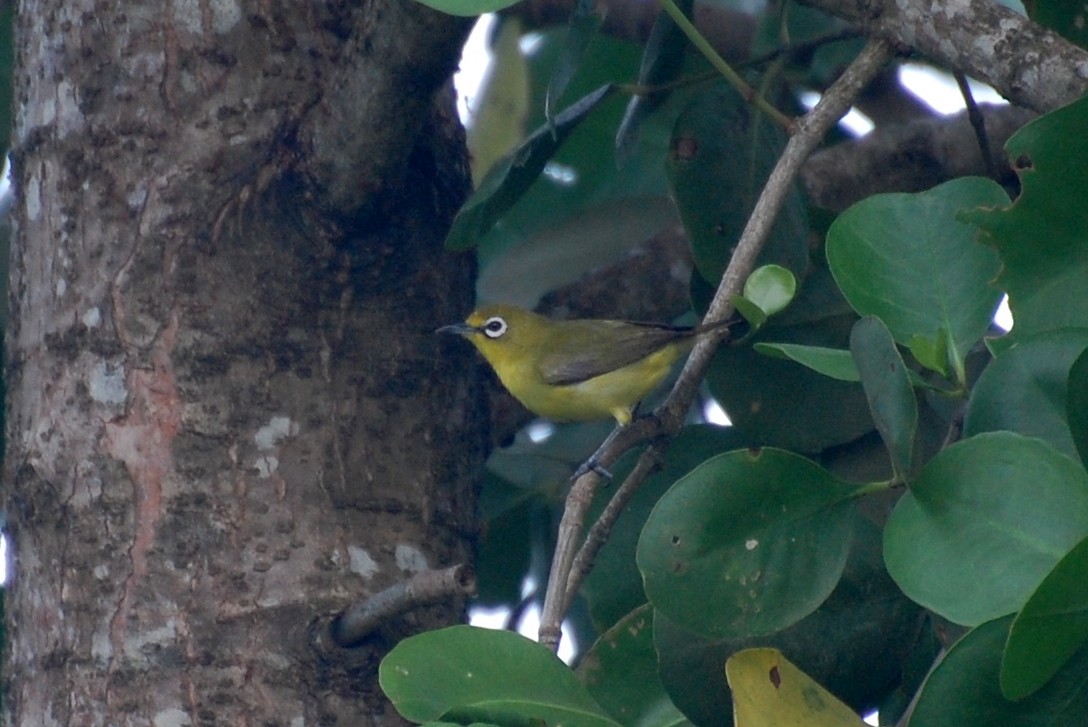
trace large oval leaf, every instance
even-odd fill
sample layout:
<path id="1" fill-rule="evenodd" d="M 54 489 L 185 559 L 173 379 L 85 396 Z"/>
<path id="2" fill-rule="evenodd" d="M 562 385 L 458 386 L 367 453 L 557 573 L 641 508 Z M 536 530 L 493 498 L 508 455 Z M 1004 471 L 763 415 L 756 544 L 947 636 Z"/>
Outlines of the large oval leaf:
<path id="1" fill-rule="evenodd" d="M 1005 618 L 980 625 L 955 643 L 926 680 L 914 709 L 909 725 L 915 727 L 1040 727 L 1046 725 L 1081 725 L 1088 710 L 1088 689 L 1084 689 L 1084 675 L 1088 670 L 1088 650 L 1081 650 L 1067 668 L 1045 688 L 1029 698 L 1019 702 L 1012 702 L 1002 697 L 998 680 L 1001 656 L 1011 618 Z"/>
<path id="2" fill-rule="evenodd" d="M 1044 439 L 1064 453 L 1074 457 L 1077 453 L 1067 419 L 1067 383 L 1073 362 L 1088 348 L 1088 329 L 1061 329 L 1021 338 L 987 366 L 973 389 L 964 421 L 964 434 L 972 435 L 988 431 L 1008 430 Z"/>
<path id="3" fill-rule="evenodd" d="M 714 457 L 677 482 L 652 511 L 638 544 L 637 559 L 649 601 L 669 619 L 700 634 L 719 637 L 740 637 L 777 632 L 814 611 L 834 589 L 846 562 L 852 528 L 852 496 L 856 489 L 804 458 L 782 450 L 766 449 L 758 452 L 738 451 Z"/>
<path id="4" fill-rule="evenodd" d="M 634 561 L 639 536 L 652 509 L 673 483 L 713 456 L 746 446 L 736 428 L 707 425 L 693 425 L 682 429 L 667 451 L 661 469 L 647 479 L 627 505 L 613 527 L 607 541 L 598 554 L 581 590 L 582 595 L 588 603 L 595 625 L 602 631 L 610 628 L 633 609 L 646 602 L 642 578 Z M 633 452 L 618 461 L 611 471 L 618 482 L 633 468 L 639 452 Z M 608 498 L 599 496 L 593 503 L 588 522 L 594 521 L 604 507 Z"/>
<path id="5" fill-rule="evenodd" d="M 866 316 L 855 325 L 851 335 L 851 352 L 857 366 L 875 424 L 889 452 L 893 468 L 904 481 L 910 475 L 913 447 L 918 421 L 917 405 L 906 367 L 889 331 L 879 318 Z"/>
<path id="6" fill-rule="evenodd" d="M 1088 297 L 1082 294 L 1088 287 L 1088 207 L 1084 202 L 1088 195 L 1088 135 L 1082 133 L 1088 123 L 1088 96 L 1027 123 L 1006 144 L 1007 157 L 1014 160 L 1022 191 L 1014 204 L 971 212 L 965 216 L 984 231 L 983 240 L 994 244 L 1003 262 L 997 284 L 1009 293 L 1009 305 L 1015 320 L 1014 337 L 1060 327 L 1088 325 Z"/>
<path id="7" fill-rule="evenodd" d="M 898 343 L 909 346 L 914 338 L 935 339 L 944 331 L 951 335 L 959 359 L 985 333 L 1000 300 L 1000 292 L 989 284 L 1000 268 L 996 252 L 976 241 L 976 229 L 958 218 L 962 210 L 1009 203 L 1003 188 L 988 179 L 962 178 L 944 184 L 921 194 L 877 194 L 856 204 L 839 216 L 827 233 L 827 258 L 833 274 L 849 303 L 862 315 L 876 315 L 887 325 Z"/>
<path id="8" fill-rule="evenodd" d="M 474 721 L 513 719 L 523 723 L 534 719 L 549 723 L 610 726 L 616 725 L 579 682 L 574 673 L 548 649 L 516 633 L 465 626 L 456 626 L 413 636 L 399 643 L 382 661 L 379 668 L 379 683 L 400 714 L 407 719 L 419 722 L 434 720 L 451 713 Z"/>
<path id="9" fill-rule="evenodd" d="M 691 244 L 696 268 L 704 280 L 716 286 L 724 272 L 755 203 L 786 142 L 786 135 L 766 118 L 756 113 L 733 88 L 723 84 L 705 90 L 692 100 L 676 120 L 666 162 L 666 168 L 673 197 Z M 808 225 L 804 201 L 798 188 L 793 186 L 773 226 L 759 259 L 759 264 L 776 263 L 789 270 L 798 278 L 802 277 L 808 263 L 807 231 Z"/>
<path id="10" fill-rule="evenodd" d="M 1040 581 L 1088 530 L 1088 475 L 1078 464 L 1043 441 L 1005 432 L 978 435 L 946 449 L 932 459 L 894 509 L 885 530 L 885 558 L 890 574 L 910 598 L 956 623 L 974 625 L 1019 610 Z"/>
<path id="11" fill-rule="evenodd" d="M 881 554 L 881 534 L 877 526 L 858 516 L 849 560 L 838 585 L 825 602 L 813 613 L 795 625 L 776 634 L 746 639 L 707 639 L 673 624 L 658 611 L 654 616 L 654 643 L 658 652 L 661 680 L 674 703 L 698 725 L 733 725 L 730 693 L 720 678 L 722 666 L 728 656 L 741 648 L 769 645 L 779 649 L 807 673 L 857 711 L 870 712 L 887 696 L 889 687 L 903 678 L 903 662 L 909 650 L 916 647 L 921 609 L 906 598 L 885 571 Z M 910 690 L 920 679 L 907 685 Z"/>
<path id="12" fill-rule="evenodd" d="M 1070 367 L 1066 396 L 1066 416 L 1074 444 L 1083 465 L 1088 466 L 1088 351 L 1084 351 Z"/>
<path id="13" fill-rule="evenodd" d="M 1001 689 L 1007 698 L 1021 699 L 1035 692 L 1050 680 L 1062 667 L 1088 640 L 1088 536 L 1069 552 L 1046 577 L 1027 602 L 1012 624 L 1001 664 Z"/>
<path id="14" fill-rule="evenodd" d="M 653 640 L 653 611 L 649 604 L 644 604 L 631 612 L 601 636 L 581 661 L 577 670 L 578 677 L 600 704 L 621 724 L 650 727 L 680 725 L 690 725 L 666 694 L 658 675 L 658 662 Z"/>

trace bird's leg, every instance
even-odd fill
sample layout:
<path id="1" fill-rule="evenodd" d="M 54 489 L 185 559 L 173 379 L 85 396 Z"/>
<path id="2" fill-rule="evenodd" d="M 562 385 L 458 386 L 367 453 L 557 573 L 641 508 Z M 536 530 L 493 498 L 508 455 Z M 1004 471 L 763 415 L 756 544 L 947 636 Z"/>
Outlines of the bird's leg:
<path id="1" fill-rule="evenodd" d="M 612 480 L 612 473 L 599 464 L 596 453 L 594 453 L 574 471 L 570 479 L 572 481 L 576 480 L 583 475 L 591 471 L 595 472 L 606 480 Z"/>
<path id="2" fill-rule="evenodd" d="M 609 445 L 623 429 L 622 425 L 615 428 L 592 455 L 576 469 L 570 479 L 575 480 L 591 471 L 595 472 L 606 480 L 612 480 L 612 474 L 606 469 L 600 465 L 598 457 Z"/>
<path id="3" fill-rule="evenodd" d="M 614 440 L 636 416 L 641 402 L 637 402 L 630 410 L 620 409 L 614 412 L 618 425 L 609 435 L 589 458 L 579 466 L 571 477 L 572 482 L 592 470 L 606 480 L 612 480 L 612 474 L 599 463 L 599 457 L 609 446 Z"/>

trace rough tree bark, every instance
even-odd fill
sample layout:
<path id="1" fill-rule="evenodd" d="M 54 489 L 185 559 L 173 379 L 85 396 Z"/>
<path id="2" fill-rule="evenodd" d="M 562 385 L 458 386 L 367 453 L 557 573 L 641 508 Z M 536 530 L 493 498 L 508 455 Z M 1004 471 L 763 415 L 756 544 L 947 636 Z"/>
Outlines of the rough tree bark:
<path id="1" fill-rule="evenodd" d="M 345 724 L 398 722 L 375 686 L 375 665 L 393 636 L 460 618 L 463 604 L 455 599 L 397 620 L 359 649 L 318 647 L 323 618 L 418 571 L 470 560 L 474 509 L 471 476 L 485 456 L 485 408 L 455 371 L 474 359 L 461 346 L 442 349 L 430 332 L 471 306 L 472 262 L 443 253 L 440 241 L 468 186 L 463 139 L 448 82 L 468 25 L 404 0 L 298 3 L 275 0 L 128 2 L 24 0 L 18 9 L 14 177 L 17 190 L 8 361 L 9 410 L 4 499 L 15 562 L 6 602 L 9 648 L 4 701 L 7 724 Z"/>

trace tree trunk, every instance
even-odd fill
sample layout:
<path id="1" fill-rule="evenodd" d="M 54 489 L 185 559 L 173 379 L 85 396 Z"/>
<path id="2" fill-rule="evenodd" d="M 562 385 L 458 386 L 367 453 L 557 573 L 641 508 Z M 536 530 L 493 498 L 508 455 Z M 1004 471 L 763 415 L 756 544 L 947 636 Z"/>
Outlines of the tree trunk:
<path id="1" fill-rule="evenodd" d="M 470 477 L 485 455 L 484 407 L 456 372 L 473 361 L 467 347 L 443 347 L 430 333 L 471 306 L 473 263 L 442 251 L 443 233 L 468 188 L 463 139 L 448 81 L 468 25 L 404 0 L 315 3 L 268 1 L 160 3 L 23 0 L 17 22 L 15 181 L 18 196 L 13 243 L 5 503 L 14 561 L 7 598 L 8 668 L 3 700 L 9 724 L 199 724 L 322 725 L 398 721 L 376 688 L 376 663 L 397 635 L 459 619 L 464 603 L 457 599 L 393 620 L 357 649 L 330 649 L 320 636 L 329 616 L 417 572 L 470 560 L 475 498 Z"/>

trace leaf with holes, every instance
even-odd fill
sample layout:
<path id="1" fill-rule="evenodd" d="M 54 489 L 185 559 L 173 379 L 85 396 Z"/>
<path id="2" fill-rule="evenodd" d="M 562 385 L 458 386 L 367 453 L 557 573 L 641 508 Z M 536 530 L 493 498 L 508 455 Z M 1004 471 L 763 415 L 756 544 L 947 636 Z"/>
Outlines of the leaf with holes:
<path id="1" fill-rule="evenodd" d="M 782 725 L 804 725 L 808 727 L 863 727 L 863 723 L 857 714 L 783 656 L 777 648 L 752 648 L 737 652 L 727 660 L 725 670 L 733 696 L 735 724 L 747 727 L 778 727 Z"/>
<path id="2" fill-rule="evenodd" d="M 852 503 L 857 487 L 839 480 L 809 460 L 783 450 L 735 451 L 711 458 L 676 483 L 657 504 L 643 529 L 636 556 L 650 602 L 670 620 L 697 633 L 717 637 L 740 637 L 772 633 L 793 624 L 816 609 L 833 590 L 843 570 L 850 545 L 854 517 Z"/>
<path id="3" fill-rule="evenodd" d="M 996 246 L 1002 265 L 996 282 L 1009 294 L 1009 306 L 1016 324 L 1010 335 L 1015 338 L 1044 330 L 1062 327 L 1088 327 L 1088 297 L 1080 293 L 1088 288 L 1088 207 L 1083 203 L 1088 196 L 1088 136 L 1082 132 L 1088 125 L 1088 97 L 1044 115 L 1024 126 L 1006 144 L 1007 157 L 1015 162 L 1022 189 L 1014 204 L 967 213 L 965 219 L 979 226 L 984 233 L 982 239 Z"/>

